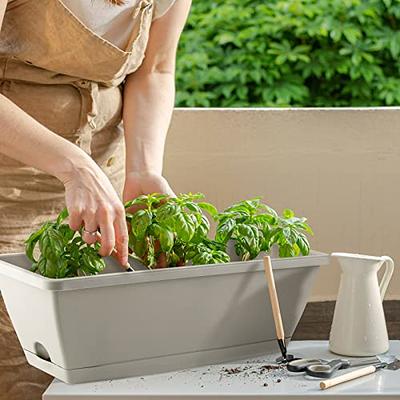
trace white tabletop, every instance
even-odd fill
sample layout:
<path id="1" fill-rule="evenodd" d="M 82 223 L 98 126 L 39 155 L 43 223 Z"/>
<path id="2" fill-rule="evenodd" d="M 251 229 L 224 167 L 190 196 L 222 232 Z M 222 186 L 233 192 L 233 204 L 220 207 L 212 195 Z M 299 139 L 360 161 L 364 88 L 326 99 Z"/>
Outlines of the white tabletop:
<path id="1" fill-rule="evenodd" d="M 177 397 L 181 400 L 201 397 L 201 400 L 223 397 L 227 399 L 255 399 L 268 397 L 282 400 L 295 398 L 299 400 L 334 397 L 371 400 L 382 396 L 386 399 L 400 399 L 400 371 L 381 370 L 371 375 L 342 384 L 324 391 L 319 389 L 319 380 L 300 374 L 294 374 L 282 369 L 266 371 L 263 366 L 272 364 L 278 354 L 247 360 L 148 376 L 73 385 L 68 385 L 55 379 L 43 395 L 43 400 L 86 399 L 94 400 L 99 399 L 159 399 Z M 289 353 L 299 357 L 312 357 L 332 359 L 338 357 L 328 351 L 328 345 L 326 341 L 296 341 L 289 344 Z M 400 341 L 391 341 L 389 353 L 400 357 Z"/>

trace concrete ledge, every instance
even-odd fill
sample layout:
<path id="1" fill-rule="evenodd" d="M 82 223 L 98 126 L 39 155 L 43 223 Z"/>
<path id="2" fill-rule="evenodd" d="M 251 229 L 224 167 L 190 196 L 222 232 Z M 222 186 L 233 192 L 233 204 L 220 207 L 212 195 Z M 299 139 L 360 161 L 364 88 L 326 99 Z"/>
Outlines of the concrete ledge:
<path id="1" fill-rule="evenodd" d="M 286 207 L 292 208 L 300 215 L 308 216 L 316 235 L 312 242 L 314 248 L 325 252 L 338 251 L 356 252 L 378 255 L 388 254 L 400 262 L 400 130 L 400 107 L 385 108 L 249 109 L 176 109 L 167 142 L 165 162 L 165 174 L 176 192 L 197 191 L 205 193 L 208 199 L 221 208 L 234 201 L 260 195 L 273 207 L 280 211 Z M 322 270 L 315 287 L 313 300 L 332 300 L 336 296 L 339 279 L 339 268 L 334 263 L 331 268 Z M 397 268 L 387 294 L 387 299 L 400 299 L 400 273 Z"/>

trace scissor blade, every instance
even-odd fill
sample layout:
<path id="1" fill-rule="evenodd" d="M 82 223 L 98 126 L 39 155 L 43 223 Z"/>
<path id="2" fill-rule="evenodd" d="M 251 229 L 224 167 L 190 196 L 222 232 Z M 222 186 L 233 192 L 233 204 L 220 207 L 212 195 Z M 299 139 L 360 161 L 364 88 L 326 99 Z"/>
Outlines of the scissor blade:
<path id="1" fill-rule="evenodd" d="M 388 364 L 392 363 L 398 359 L 392 354 L 385 354 L 383 355 L 378 355 L 377 357 L 380 362 Z"/>
<path id="2" fill-rule="evenodd" d="M 383 360 L 381 360 L 377 357 L 370 357 L 370 358 L 358 360 L 354 360 L 350 361 L 350 368 L 355 367 L 367 365 L 371 365 L 377 363 L 378 363 Z"/>
<path id="3" fill-rule="evenodd" d="M 390 363 L 386 366 L 386 369 L 391 370 L 396 370 L 400 369 L 400 360 L 398 359 L 394 359 L 396 360 Z"/>

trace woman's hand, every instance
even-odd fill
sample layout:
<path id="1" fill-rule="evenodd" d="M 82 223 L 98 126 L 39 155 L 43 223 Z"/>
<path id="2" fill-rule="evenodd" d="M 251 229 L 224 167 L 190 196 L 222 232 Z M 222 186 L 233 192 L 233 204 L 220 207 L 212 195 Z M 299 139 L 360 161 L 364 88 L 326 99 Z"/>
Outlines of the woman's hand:
<path id="1" fill-rule="evenodd" d="M 162 175 L 154 173 L 146 172 L 126 172 L 125 183 L 123 194 L 123 198 L 124 202 L 131 200 L 143 194 L 160 193 L 169 195 L 173 197 L 177 197 L 169 185 L 167 181 Z"/>
<path id="2" fill-rule="evenodd" d="M 83 238 L 88 244 L 92 244 L 98 241 L 102 244 L 99 251 L 100 255 L 107 256 L 111 254 L 115 247 L 117 260 L 125 267 L 128 263 L 128 235 L 124 207 L 110 181 L 101 169 L 91 160 L 86 162 L 76 165 L 61 179 L 65 187 L 66 203 L 69 214 L 69 224 L 72 229 L 77 230 L 82 226 L 84 227 Z M 100 234 L 96 233 L 100 227 Z"/>
<path id="3" fill-rule="evenodd" d="M 0 135 L 0 152 L 16 160 L 45 172 L 56 177 L 64 184 L 66 193 L 66 204 L 70 217 L 69 221 L 72 229 L 79 230 L 83 223 L 85 229 L 93 234 L 84 233 L 84 240 L 88 243 L 93 243 L 98 239 L 101 243 L 100 255 L 110 255 L 114 248 L 118 251 L 116 255 L 122 265 L 127 265 L 128 249 L 127 226 L 125 220 L 125 214 L 123 205 L 107 177 L 96 163 L 83 151 L 79 147 L 45 127 L 0 93 L 0 111 L 1 131 L 5 133 Z M 96 233 L 100 227 L 100 235 Z"/>

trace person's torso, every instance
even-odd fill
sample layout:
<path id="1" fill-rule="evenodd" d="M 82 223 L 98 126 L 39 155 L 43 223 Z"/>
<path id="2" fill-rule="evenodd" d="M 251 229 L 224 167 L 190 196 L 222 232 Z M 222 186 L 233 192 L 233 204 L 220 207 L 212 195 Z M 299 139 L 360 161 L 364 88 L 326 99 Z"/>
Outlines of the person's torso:
<path id="1" fill-rule="evenodd" d="M 0 36 L 0 58 L 10 60 L 42 69 L 42 79 L 49 75 L 43 71 L 49 71 L 52 79 L 69 77 L 89 80 L 109 85 L 119 84 L 126 74 L 134 72 L 141 65 L 147 43 L 152 17 L 153 0 L 140 0 L 135 2 L 135 6 L 128 9 L 132 23 L 125 51 L 119 48 L 90 29 L 60 0 L 12 0 L 7 7 Z M 28 73 L 26 68 L 22 78 L 35 79 L 39 72 L 32 69 Z M 3 68 L 3 76 L 11 70 Z"/>
<path id="2" fill-rule="evenodd" d="M 130 29 L 125 49 L 120 48 L 91 29 L 60 0 L 9 0 L 0 34 L 0 92 L 48 128 L 64 136 L 68 135 L 86 151 L 90 153 L 90 142 L 92 134 L 112 125 L 118 124 L 121 119 L 122 99 L 119 87 L 127 75 L 137 70 L 144 59 L 151 24 L 155 14 L 154 3 L 160 3 L 159 12 L 166 10 L 175 0 L 135 0 L 134 5 L 125 10 L 130 19 Z M 90 3 L 95 0 L 75 0 Z"/>
<path id="3" fill-rule="evenodd" d="M 132 11 L 140 0 L 125 0 L 123 4 L 119 5 L 115 5 L 105 0 L 93 0 L 89 1 L 75 0 L 61 0 L 64 5 L 86 26 L 94 32 L 119 48 L 125 50 L 128 44 L 130 35 L 133 29 L 135 20 L 132 17 Z"/>

